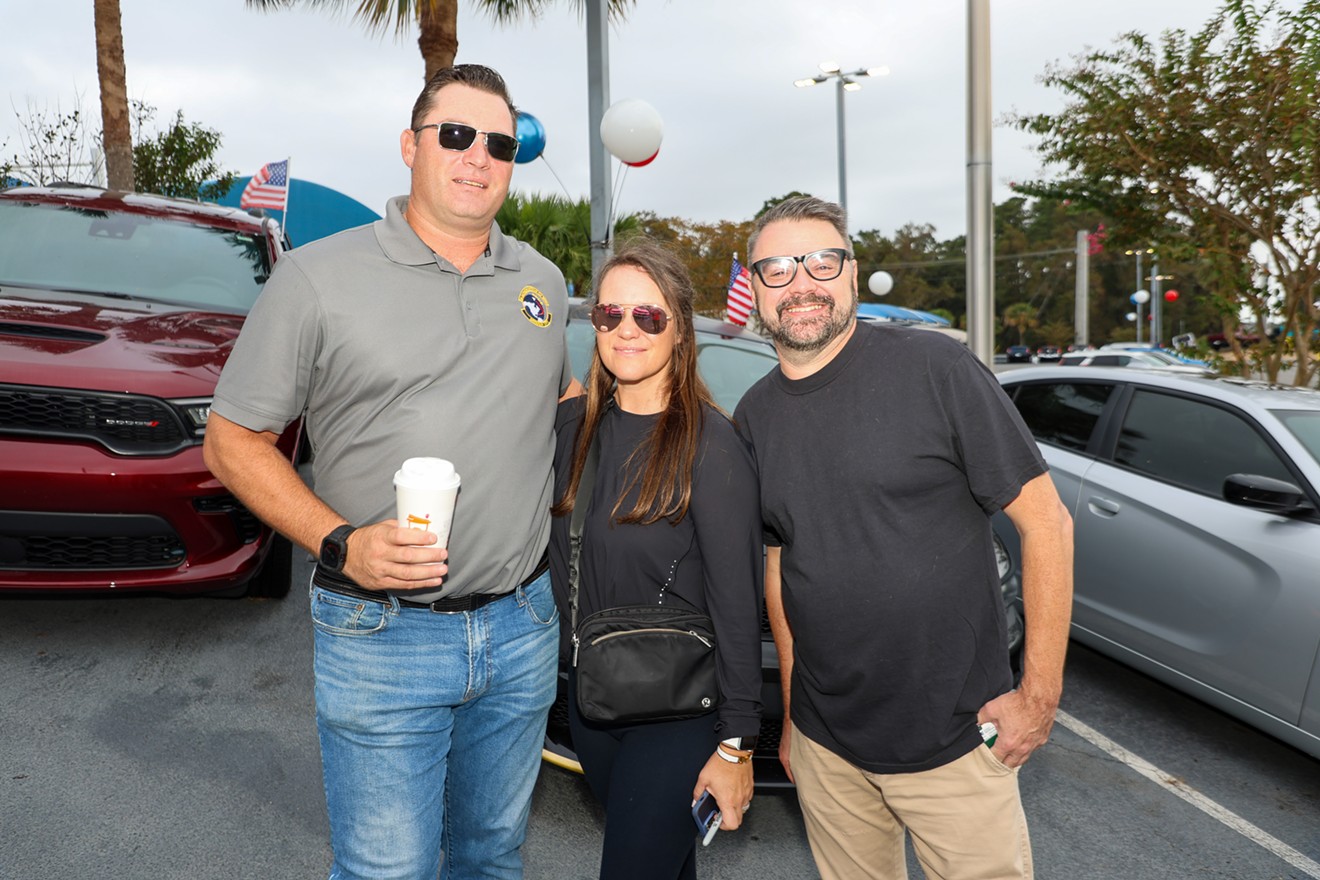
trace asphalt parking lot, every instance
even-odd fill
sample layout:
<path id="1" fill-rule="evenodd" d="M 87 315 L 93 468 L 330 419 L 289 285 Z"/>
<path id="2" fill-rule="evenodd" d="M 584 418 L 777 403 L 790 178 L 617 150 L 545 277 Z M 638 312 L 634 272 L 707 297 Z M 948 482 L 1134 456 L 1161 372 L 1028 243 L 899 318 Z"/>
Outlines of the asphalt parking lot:
<path id="1" fill-rule="evenodd" d="M 309 631 L 305 592 L 297 588 L 284 601 L 144 598 L 0 599 L 5 625 L 0 643 L 0 730 L 0 876 L 3 880 L 276 878 L 319 878 L 328 871 L 329 853 L 312 706 Z M 1038 877 L 1077 880 L 1200 878 L 1320 878 L 1320 762 L 1074 644 L 1069 663 L 1063 713 L 1050 743 L 1022 770 L 1022 786 L 1032 829 Z M 543 765 L 525 852 L 528 878 L 593 878 L 602 819 L 580 777 Z M 792 796 L 759 795 L 742 831 L 720 835 L 700 859 L 703 877 L 769 880 L 816 877 Z M 296 583 L 306 583 L 306 564 L 295 571 Z"/>

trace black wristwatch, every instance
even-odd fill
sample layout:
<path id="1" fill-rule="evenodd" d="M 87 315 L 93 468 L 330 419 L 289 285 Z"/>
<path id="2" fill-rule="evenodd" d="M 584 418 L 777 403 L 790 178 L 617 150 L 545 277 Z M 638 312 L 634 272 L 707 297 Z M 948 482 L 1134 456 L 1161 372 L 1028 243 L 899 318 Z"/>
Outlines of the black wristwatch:
<path id="1" fill-rule="evenodd" d="M 320 550 L 319 563 L 326 570 L 337 573 L 341 573 L 347 560 L 347 538 L 357 528 L 346 523 L 334 529 L 322 541 Z"/>
<path id="2" fill-rule="evenodd" d="M 749 751 L 754 752 L 758 743 L 758 736 L 744 736 L 742 737 L 733 737 L 722 740 L 722 743 L 737 751 Z"/>

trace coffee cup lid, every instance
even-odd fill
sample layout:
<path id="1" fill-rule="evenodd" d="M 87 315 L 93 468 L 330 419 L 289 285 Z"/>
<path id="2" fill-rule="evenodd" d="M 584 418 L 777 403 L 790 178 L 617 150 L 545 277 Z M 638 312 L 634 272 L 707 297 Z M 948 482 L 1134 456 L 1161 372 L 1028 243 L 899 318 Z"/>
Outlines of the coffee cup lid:
<path id="1" fill-rule="evenodd" d="M 445 459 L 430 457 L 416 457 L 407 459 L 395 476 L 395 483 L 417 484 L 422 483 L 442 488 L 459 484 L 459 477 L 452 463 Z"/>

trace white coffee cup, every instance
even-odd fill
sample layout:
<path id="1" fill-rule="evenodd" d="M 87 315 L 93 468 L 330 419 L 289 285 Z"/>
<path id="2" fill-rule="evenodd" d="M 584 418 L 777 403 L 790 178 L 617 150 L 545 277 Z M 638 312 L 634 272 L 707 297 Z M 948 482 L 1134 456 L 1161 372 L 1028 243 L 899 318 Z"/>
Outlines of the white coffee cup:
<path id="1" fill-rule="evenodd" d="M 440 458 L 418 457 L 405 460 L 394 476 L 396 495 L 397 517 L 400 527 L 421 529 L 435 533 L 438 537 L 437 546 L 447 547 L 455 503 L 460 484 L 460 478 L 451 462 Z"/>

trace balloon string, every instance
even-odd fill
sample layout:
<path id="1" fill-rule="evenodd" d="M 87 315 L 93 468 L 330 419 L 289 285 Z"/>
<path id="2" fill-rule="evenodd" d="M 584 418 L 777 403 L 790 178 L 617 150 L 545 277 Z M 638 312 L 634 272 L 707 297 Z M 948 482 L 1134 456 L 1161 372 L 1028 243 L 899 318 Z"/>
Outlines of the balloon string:
<path id="1" fill-rule="evenodd" d="M 622 189 L 630 166 L 624 163 L 620 162 L 622 169 L 615 184 L 615 188 L 611 202 L 611 215 L 608 221 L 607 234 L 612 240 L 615 221 L 619 214 L 618 208 L 621 197 Z"/>
<path id="2" fill-rule="evenodd" d="M 542 152 L 539 158 L 545 163 L 560 186 L 569 202 L 571 204 L 574 200 L 561 179 L 557 173 L 550 164 L 547 159 L 544 152 Z"/>
<path id="3" fill-rule="evenodd" d="M 576 203 L 564 184 L 562 180 L 549 162 L 543 151 L 539 157 L 546 165 L 561 187 L 565 194 L 567 205 L 572 206 Z M 589 222 L 583 226 L 582 230 L 585 240 L 590 244 L 591 238 L 590 226 Z"/>

